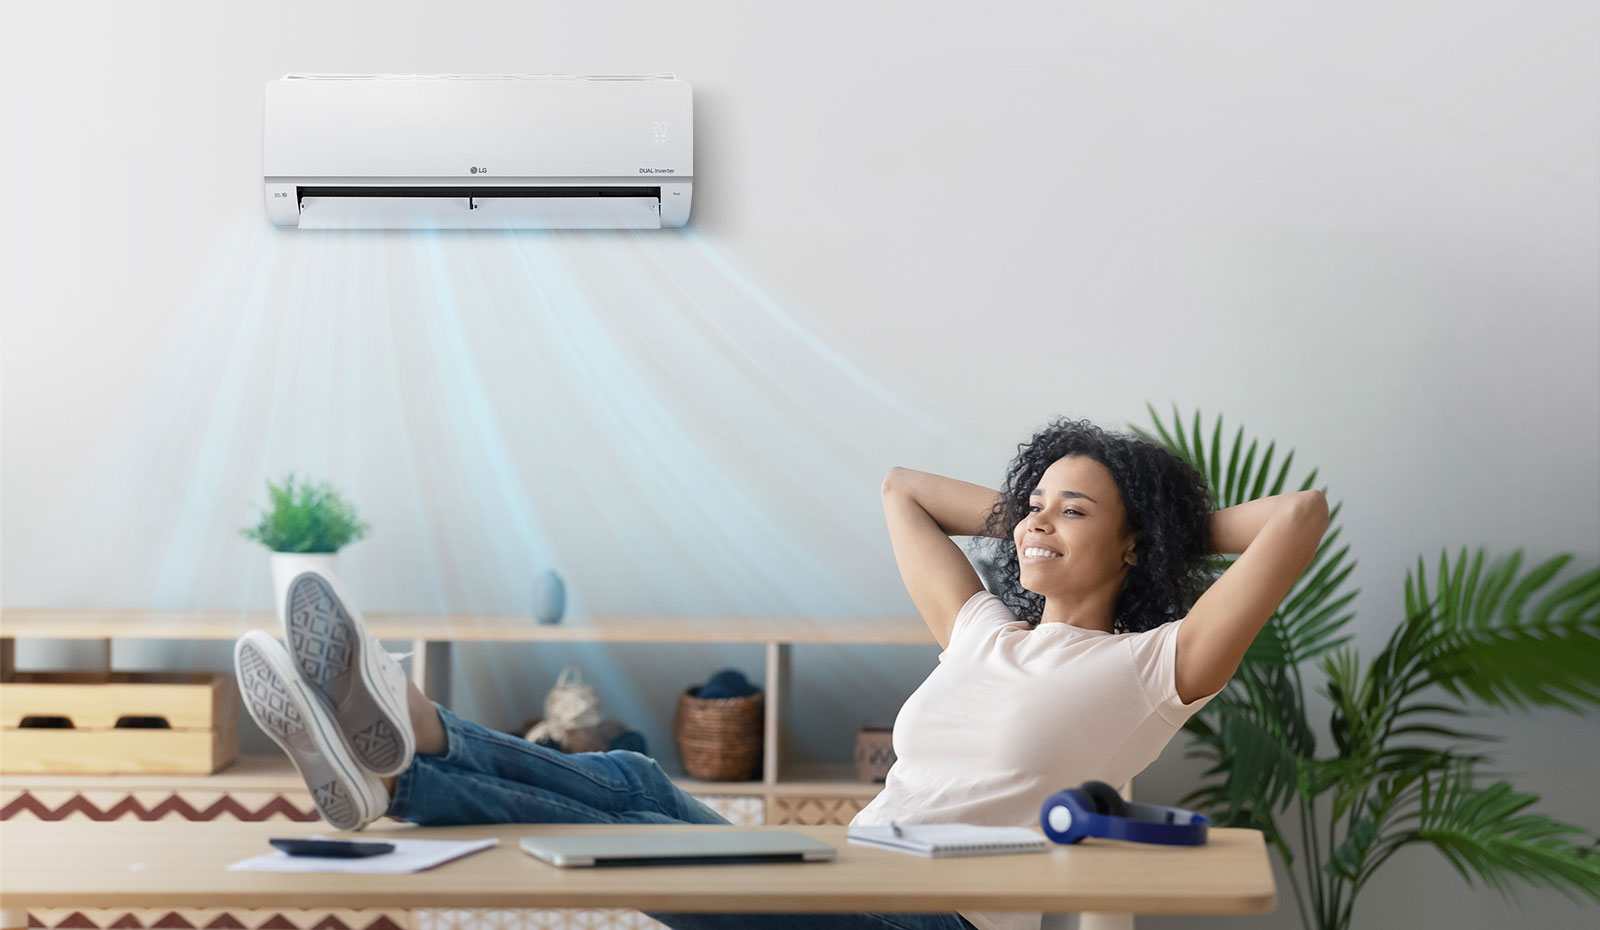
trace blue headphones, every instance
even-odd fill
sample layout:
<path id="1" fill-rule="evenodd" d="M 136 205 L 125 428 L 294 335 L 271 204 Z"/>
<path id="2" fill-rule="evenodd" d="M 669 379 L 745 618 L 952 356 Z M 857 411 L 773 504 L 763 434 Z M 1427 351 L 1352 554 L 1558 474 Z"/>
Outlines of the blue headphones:
<path id="1" fill-rule="evenodd" d="M 1204 845 L 1207 841 L 1208 818 L 1196 812 L 1173 807 L 1127 802 L 1107 783 L 1092 780 L 1083 782 L 1079 787 L 1056 792 L 1045 801 L 1040 814 L 1043 831 L 1054 842 L 1062 844 L 1076 843 L 1086 837 L 1099 837 L 1137 842 L 1171 845 Z"/>

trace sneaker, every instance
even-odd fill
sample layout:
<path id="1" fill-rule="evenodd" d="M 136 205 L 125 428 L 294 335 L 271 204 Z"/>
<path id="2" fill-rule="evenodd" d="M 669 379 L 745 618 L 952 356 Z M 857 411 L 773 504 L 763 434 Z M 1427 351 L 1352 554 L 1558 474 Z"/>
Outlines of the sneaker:
<path id="1" fill-rule="evenodd" d="M 389 798 L 380 778 L 357 766 L 328 709 L 295 672 L 283 645 L 264 631 L 253 630 L 236 641 L 234 656 L 236 675 L 245 707 L 253 720 L 288 754 L 310 791 L 318 811 L 328 823 L 340 830 L 358 830 L 387 812 Z"/>
<path id="2" fill-rule="evenodd" d="M 380 776 L 398 775 L 410 765 L 416 745 L 408 709 L 406 675 L 396 660 L 364 626 L 361 613 L 333 576 L 306 570 L 295 577 L 288 586 L 285 616 L 286 640 L 294 665 L 305 682 L 325 699 L 358 764 Z"/>

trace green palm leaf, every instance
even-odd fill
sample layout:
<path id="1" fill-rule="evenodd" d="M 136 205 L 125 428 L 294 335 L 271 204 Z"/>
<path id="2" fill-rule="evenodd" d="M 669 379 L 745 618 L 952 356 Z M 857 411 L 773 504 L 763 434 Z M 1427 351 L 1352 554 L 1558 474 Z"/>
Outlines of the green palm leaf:
<path id="1" fill-rule="evenodd" d="M 1233 819 L 1245 808 L 1277 810 L 1290 801 L 1299 787 L 1303 765 L 1315 755 L 1315 739 L 1305 719 L 1296 688 L 1282 668 L 1242 666 L 1234 680 L 1238 686 L 1210 702 L 1218 708 L 1205 730 L 1193 729 L 1214 752 L 1215 766 L 1204 774 L 1228 773 L 1224 792 L 1217 797 L 1225 800 L 1226 817 Z"/>
<path id="2" fill-rule="evenodd" d="M 1475 875 L 1505 895 L 1514 896 L 1512 881 L 1553 888 L 1578 901 L 1578 892 L 1600 902 L 1600 861 L 1571 844 L 1570 838 L 1586 836 L 1586 830 L 1538 814 L 1520 813 L 1538 800 L 1537 796 L 1519 793 L 1503 780 L 1481 788 L 1473 783 L 1471 764 L 1464 764 L 1422 782 L 1415 827 L 1391 840 L 1392 847 L 1420 841 L 1435 846 L 1471 886 Z"/>
<path id="3" fill-rule="evenodd" d="M 1230 779 L 1203 784 L 1181 800 L 1182 804 L 1199 804 L 1215 812 L 1218 826 L 1246 826 L 1263 830 L 1271 837 L 1278 835 L 1271 809 L 1247 804 L 1235 804 L 1230 793 Z M 1209 760 L 1215 765 L 1211 772 L 1249 768 L 1253 765 L 1264 769 L 1251 753 L 1231 748 L 1237 734 L 1230 732 L 1226 737 L 1205 720 L 1194 717 L 1187 723 L 1192 724 L 1191 732 L 1196 736 L 1185 757 Z"/>
<path id="4" fill-rule="evenodd" d="M 1523 573 L 1521 551 L 1489 564 L 1483 551 L 1442 559 L 1432 583 L 1421 565 L 1405 579 L 1404 612 L 1380 653 L 1363 666 L 1345 633 L 1355 592 L 1342 590 L 1355 565 L 1339 541 L 1336 507 L 1313 560 L 1252 644 L 1227 688 L 1184 724 L 1192 738 L 1186 755 L 1209 761 L 1202 784 L 1181 801 L 1210 811 L 1219 825 L 1260 828 L 1285 862 L 1305 926 L 1339 930 L 1349 927 L 1355 895 L 1390 855 L 1406 844 L 1427 843 L 1440 850 L 1471 885 L 1475 877 L 1505 892 L 1513 882 L 1540 884 L 1600 900 L 1600 858 L 1571 840 L 1585 831 L 1524 810 L 1538 798 L 1514 792 L 1505 782 L 1479 787 L 1473 773 L 1492 738 L 1460 728 L 1469 697 L 1500 707 L 1534 705 L 1575 709 L 1600 702 L 1600 566 L 1549 588 L 1571 556 L 1557 556 Z M 1188 424 L 1174 405 L 1170 426 L 1147 404 L 1159 438 L 1134 429 L 1144 439 L 1162 444 L 1207 477 L 1218 510 L 1284 490 L 1294 453 L 1277 462 L 1276 445 L 1247 438 L 1241 426 L 1226 444 L 1220 416 L 1207 434 L 1198 410 Z M 1320 760 L 1306 714 L 1302 669 L 1311 660 L 1324 674 L 1336 757 Z M 1299 809 L 1302 870 L 1277 823 L 1292 805 Z M 1317 799 L 1332 791 L 1332 818 L 1324 822 Z M 1221 556 L 1212 563 L 1219 573 L 1233 561 Z M 1313 486 L 1314 469 L 1301 486 Z"/>
<path id="5" fill-rule="evenodd" d="M 1530 612 L 1525 607 L 1572 557 L 1559 555 L 1532 569 L 1517 584 L 1511 584 L 1521 553 L 1495 563 L 1485 576 L 1479 571 L 1485 555 L 1480 549 L 1469 565 L 1465 548 L 1453 569 L 1441 554 L 1437 597 L 1432 603 L 1432 623 L 1414 643 L 1419 664 L 1418 687 L 1435 683 L 1462 700 L 1467 694 L 1496 707 L 1554 706 L 1576 712 L 1582 704 L 1600 703 L 1600 566 L 1575 576 L 1539 599 Z M 1419 559 L 1415 588 L 1419 607 L 1426 600 L 1427 582 Z"/>
<path id="6" fill-rule="evenodd" d="M 1350 640 L 1343 629 L 1355 614 L 1342 611 L 1360 591 L 1341 592 L 1341 587 L 1357 563 L 1345 561 L 1349 546 L 1334 548 L 1341 531 L 1334 523 L 1343 504 L 1335 504 L 1330 511 L 1330 527 L 1311 562 L 1262 634 L 1252 642 L 1246 663 L 1294 666 L 1322 655 Z M 1171 431 L 1151 405 L 1147 404 L 1158 435 L 1133 427 L 1132 432 L 1148 441 L 1159 443 L 1195 467 L 1210 480 L 1215 505 L 1219 509 L 1282 492 L 1295 453 L 1291 450 L 1272 477 L 1275 444 L 1270 443 L 1259 465 L 1255 464 L 1257 441 L 1253 439 L 1245 449 L 1243 426 L 1236 431 L 1229 449 L 1222 447 L 1223 421 L 1219 415 L 1212 432 L 1210 449 L 1205 446 L 1198 410 L 1189 430 L 1192 440 L 1186 439 L 1181 415 L 1174 405 Z M 1302 489 L 1309 489 L 1315 481 L 1315 470 L 1302 482 Z M 1232 557 L 1219 560 L 1219 569 L 1227 569 Z"/>

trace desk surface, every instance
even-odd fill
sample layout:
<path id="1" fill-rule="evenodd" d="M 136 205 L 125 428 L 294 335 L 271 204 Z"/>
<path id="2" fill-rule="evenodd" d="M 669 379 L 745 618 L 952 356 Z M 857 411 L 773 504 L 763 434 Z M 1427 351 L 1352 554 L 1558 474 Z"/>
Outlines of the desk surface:
<path id="1" fill-rule="evenodd" d="M 1258 831 L 1214 828 L 1207 847 L 1161 847 L 1093 839 L 1045 853 L 932 860 L 848 843 L 844 826 L 605 825 L 523 824 L 430 828 L 383 822 L 357 834 L 339 834 L 320 824 L 228 822 L 44 823 L 6 822 L 0 847 L 0 905 L 7 907 L 621 907 L 663 911 L 762 912 L 1009 910 L 1056 912 L 1207 913 L 1265 914 L 1276 907 L 1275 886 L 1262 836 Z M 836 862 L 587 869 L 557 869 L 531 857 L 517 846 L 521 836 L 595 832 L 755 830 L 780 828 L 812 836 L 839 849 Z M 501 845 L 422 873 L 393 876 L 225 871 L 228 864 L 268 851 L 267 837 L 320 835 L 379 839 L 388 834 L 447 839 L 498 837 Z"/>

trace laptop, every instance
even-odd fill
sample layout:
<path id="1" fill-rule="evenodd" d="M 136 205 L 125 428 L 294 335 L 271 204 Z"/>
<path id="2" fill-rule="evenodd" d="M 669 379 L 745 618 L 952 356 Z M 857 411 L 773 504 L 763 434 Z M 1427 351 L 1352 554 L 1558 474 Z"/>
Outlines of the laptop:
<path id="1" fill-rule="evenodd" d="M 836 848 L 804 835 L 789 831 L 738 831 L 660 832 L 651 830 L 635 833 L 598 834 L 525 837 L 520 841 L 521 848 L 532 856 L 559 867 L 733 864 L 749 863 L 833 861 L 837 854 Z"/>

